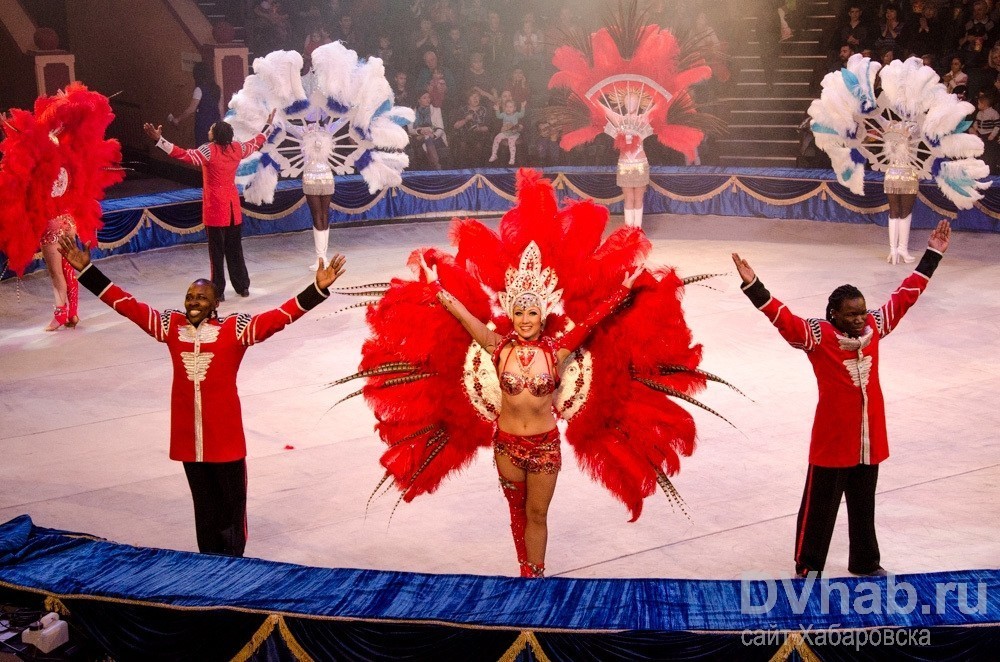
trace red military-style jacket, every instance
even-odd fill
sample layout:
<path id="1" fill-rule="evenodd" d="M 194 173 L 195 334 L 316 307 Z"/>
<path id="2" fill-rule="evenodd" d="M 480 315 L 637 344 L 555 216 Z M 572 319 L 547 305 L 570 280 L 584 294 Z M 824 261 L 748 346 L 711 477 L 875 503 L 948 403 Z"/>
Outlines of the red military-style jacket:
<path id="1" fill-rule="evenodd" d="M 837 468 L 880 463 L 889 456 L 884 401 L 879 379 L 879 341 L 893 331 L 903 316 L 924 290 L 942 255 L 928 248 L 916 270 L 904 280 L 880 309 L 868 311 L 866 329 L 860 337 L 852 338 L 841 333 L 826 319 L 804 319 L 796 316 L 780 301 L 772 297 L 758 278 L 743 286 L 744 292 L 767 317 L 789 344 L 806 352 L 817 380 L 819 394 L 811 438 L 809 463 L 817 466 Z"/>
<path id="2" fill-rule="evenodd" d="M 260 149 L 265 143 L 269 128 L 265 127 L 264 131 L 247 142 L 233 141 L 230 145 L 223 147 L 213 142 L 206 143 L 195 149 L 181 149 L 161 137 L 157 145 L 171 157 L 200 167 L 203 175 L 203 222 L 205 226 L 218 227 L 230 226 L 230 218 L 236 226 L 242 223 L 240 196 L 235 183 L 236 174 L 240 161 Z"/>
<path id="3" fill-rule="evenodd" d="M 206 319 L 196 327 L 190 324 L 184 312 L 176 310 L 157 311 L 112 283 L 92 263 L 79 274 L 79 281 L 118 313 L 131 320 L 158 341 L 166 344 L 173 364 L 171 407 L 170 459 L 186 462 L 229 462 L 246 457 L 246 445 L 236 378 L 239 367 L 247 348 L 266 339 L 303 315 L 330 295 L 313 284 L 278 308 L 255 315 L 237 313 L 218 319 Z"/>

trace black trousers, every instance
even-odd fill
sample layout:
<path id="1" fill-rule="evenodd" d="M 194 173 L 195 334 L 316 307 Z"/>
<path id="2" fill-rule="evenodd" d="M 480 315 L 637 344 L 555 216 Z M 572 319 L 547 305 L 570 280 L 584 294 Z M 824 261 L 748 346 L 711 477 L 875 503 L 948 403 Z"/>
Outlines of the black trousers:
<path id="1" fill-rule="evenodd" d="M 880 567 L 880 555 L 875 530 L 874 517 L 875 495 L 879 466 L 860 464 L 850 468 L 832 468 L 810 465 L 797 521 L 795 555 L 796 571 L 823 571 L 825 564 L 842 496 L 846 496 L 849 533 L 849 571 L 856 574 L 866 574 Z"/>
<path id="2" fill-rule="evenodd" d="M 240 557 L 244 554 L 247 536 L 246 516 L 247 486 L 246 460 L 220 463 L 200 462 L 185 462 L 184 467 L 193 499 L 198 547 L 200 552 Z"/>
<path id="3" fill-rule="evenodd" d="M 219 296 L 223 296 L 226 285 L 226 279 L 224 269 L 224 263 L 228 265 L 229 275 L 234 288 L 239 293 L 248 292 L 250 281 L 243 253 L 241 238 L 242 225 L 236 225 L 232 216 L 229 226 L 219 227 L 206 226 L 206 230 L 211 268 L 211 279 Z"/>

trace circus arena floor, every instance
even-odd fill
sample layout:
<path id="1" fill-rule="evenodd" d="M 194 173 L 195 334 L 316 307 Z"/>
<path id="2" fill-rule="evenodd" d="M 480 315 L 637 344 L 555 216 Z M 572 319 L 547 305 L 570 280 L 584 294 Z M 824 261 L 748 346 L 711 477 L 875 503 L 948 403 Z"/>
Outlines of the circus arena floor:
<path id="1" fill-rule="evenodd" d="M 654 246 L 650 262 L 674 264 L 682 275 L 730 272 L 687 291 L 683 303 L 696 340 L 704 345 L 704 368 L 739 386 L 747 398 L 714 384 L 700 398 L 733 422 L 733 426 L 697 409 L 699 445 L 674 479 L 691 516 L 674 511 L 661 493 L 649 498 L 639 522 L 629 524 L 624 507 L 582 473 L 568 448 L 549 518 L 548 574 L 572 577 L 657 577 L 735 579 L 750 571 L 778 577 L 791 574 L 795 517 L 803 487 L 816 387 L 807 359 L 787 345 L 740 291 L 729 254 L 736 251 L 749 260 L 770 290 L 801 316 L 821 316 L 829 291 L 847 281 L 862 289 L 871 308 L 881 303 L 911 269 L 884 263 L 885 229 L 870 225 L 662 215 L 647 217 L 645 226 Z M 440 491 L 395 509 L 395 492 L 366 503 L 382 475 L 373 417 L 359 397 L 332 407 L 354 384 L 328 388 L 330 381 L 355 371 L 366 332 L 362 310 L 335 311 L 358 300 L 336 296 L 306 317 L 246 354 L 239 382 L 249 449 L 249 556 L 316 566 L 391 569 L 435 573 L 516 574 L 507 513 L 490 455 L 485 449 L 471 468 L 445 482 Z M 40 526 L 86 532 L 131 545 L 196 550 L 191 502 L 182 467 L 168 459 L 170 365 L 166 349 L 82 290 L 80 326 L 43 334 L 52 299 L 44 272 L 0 284 L 0 523 L 26 512 Z M 892 455 L 881 467 L 876 516 L 884 567 L 897 573 L 997 567 L 1000 472 L 1000 234 L 953 233 L 952 246 L 920 301 L 882 346 L 881 359 Z M 348 256 L 348 269 L 338 286 L 370 283 L 406 275 L 405 258 L 418 245 L 447 245 L 447 221 L 332 229 L 331 245 Z M 248 300 L 229 292 L 220 312 L 258 312 L 278 305 L 308 284 L 311 235 L 302 232 L 243 240 L 253 285 Z M 203 243 L 105 259 L 98 264 L 115 282 L 156 308 L 181 308 L 186 285 L 209 270 Z M 847 575 L 846 513 L 842 510 L 828 560 L 828 575 Z M 929 231 L 914 230 L 910 247 L 923 246 Z"/>

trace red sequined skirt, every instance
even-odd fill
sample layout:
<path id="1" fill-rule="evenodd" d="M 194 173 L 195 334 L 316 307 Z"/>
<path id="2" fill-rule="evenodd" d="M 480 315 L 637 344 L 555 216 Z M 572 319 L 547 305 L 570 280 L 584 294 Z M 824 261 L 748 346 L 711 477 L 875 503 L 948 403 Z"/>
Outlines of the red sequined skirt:
<path id="1" fill-rule="evenodd" d="M 558 473 L 561 467 L 560 435 L 557 427 L 541 434 L 522 436 L 509 433 L 497 429 L 494 439 L 494 449 L 497 454 L 508 457 L 513 465 L 529 473 Z"/>

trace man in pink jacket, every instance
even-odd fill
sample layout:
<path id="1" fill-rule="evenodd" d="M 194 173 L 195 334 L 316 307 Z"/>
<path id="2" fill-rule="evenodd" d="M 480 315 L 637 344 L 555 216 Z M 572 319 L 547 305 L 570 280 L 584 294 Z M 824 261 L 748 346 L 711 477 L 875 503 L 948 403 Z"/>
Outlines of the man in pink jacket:
<path id="1" fill-rule="evenodd" d="M 951 226 L 943 219 L 931 234 L 926 252 L 918 265 L 880 308 L 869 310 L 860 291 L 848 284 L 837 288 L 829 297 L 825 319 L 797 317 L 765 288 L 747 261 L 734 253 L 733 258 L 743 283 L 742 289 L 754 305 L 765 314 L 790 346 L 805 351 L 814 371 L 819 393 L 810 446 L 808 474 L 797 521 L 795 553 L 796 574 L 800 576 L 823 571 L 841 499 L 846 496 L 850 544 L 848 571 L 861 576 L 884 575 L 874 524 L 875 495 L 879 464 L 889 456 L 884 403 L 879 377 L 879 347 L 881 339 L 892 332 L 926 287 L 949 244 Z"/>
<path id="2" fill-rule="evenodd" d="M 270 128 L 274 115 L 273 110 L 262 131 L 251 140 L 243 143 L 235 141 L 232 126 L 224 121 L 217 122 L 209 129 L 209 142 L 194 149 L 181 149 L 162 137 L 162 127 L 146 123 L 144 129 L 147 135 L 157 142 L 157 146 L 174 159 L 201 167 L 203 177 L 203 221 L 208 239 L 212 281 L 215 286 L 219 302 L 224 301 L 225 282 L 224 263 L 228 264 L 229 275 L 235 290 L 242 297 L 249 296 L 250 281 L 243 254 L 241 239 L 241 206 L 239 193 L 235 184 L 235 177 L 240 161 L 261 148 L 270 134 Z"/>

